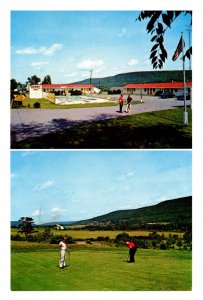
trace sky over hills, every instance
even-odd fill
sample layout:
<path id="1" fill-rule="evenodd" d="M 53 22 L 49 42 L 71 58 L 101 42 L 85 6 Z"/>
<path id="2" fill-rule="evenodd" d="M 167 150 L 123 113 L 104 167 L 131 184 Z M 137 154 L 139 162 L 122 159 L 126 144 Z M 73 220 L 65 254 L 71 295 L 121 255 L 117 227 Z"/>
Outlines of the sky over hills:
<path id="1" fill-rule="evenodd" d="M 48 74 L 51 76 L 53 83 L 69 83 L 89 78 L 90 76 L 90 70 L 93 70 L 92 76 L 96 78 L 117 75 L 115 74 L 136 71 L 153 70 L 149 58 L 152 45 L 150 41 L 152 35 L 147 35 L 146 28 L 147 22 L 135 22 L 140 11 L 11 11 L 11 77 L 22 83 L 26 82 L 27 78 L 35 74 L 42 79 Z M 168 51 L 168 59 L 163 70 L 175 70 L 182 69 L 182 63 L 179 58 L 175 63 L 171 60 L 178 43 L 183 30 L 187 48 L 189 45 L 189 38 L 187 29 L 190 24 L 190 17 L 182 15 L 175 21 L 171 30 L 167 30 L 166 35 L 166 47 Z M 190 67 L 186 64 L 186 68 Z"/>
<path id="2" fill-rule="evenodd" d="M 192 195 L 192 158 L 191 151 L 52 151 L 11 151 L 11 220 L 17 220 L 24 216 L 33 217 L 36 223 L 68 221 L 75 221 L 95 217 L 113 211 L 121 209 L 133 209 L 156 204 L 162 201 Z"/>

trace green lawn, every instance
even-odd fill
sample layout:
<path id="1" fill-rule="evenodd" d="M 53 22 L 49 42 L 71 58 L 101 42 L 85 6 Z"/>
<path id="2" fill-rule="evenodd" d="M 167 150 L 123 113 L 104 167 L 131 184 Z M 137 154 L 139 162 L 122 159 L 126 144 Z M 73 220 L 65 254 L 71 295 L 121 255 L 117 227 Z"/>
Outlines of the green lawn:
<path id="1" fill-rule="evenodd" d="M 131 264 L 127 263 L 128 249 L 122 247 L 114 248 L 73 248 L 70 257 L 70 266 L 64 269 L 58 269 L 59 249 L 23 249 L 11 251 L 11 289 L 14 291 L 190 291 L 192 288 L 192 255 L 190 251 L 165 250 L 148 250 L 138 249 L 136 256 L 136 264 Z M 67 254 L 67 264 L 69 260 Z"/>
<path id="2" fill-rule="evenodd" d="M 34 109 L 34 105 L 36 102 L 40 103 L 40 109 L 65 109 L 78 108 L 97 107 L 114 106 L 118 106 L 118 101 L 109 101 L 101 103 L 93 103 L 75 104 L 71 104 L 65 105 L 55 104 L 43 98 L 37 99 L 31 99 L 27 97 L 23 100 L 21 109 L 24 108 Z M 14 103 L 14 107 L 12 108 L 18 108 Z M 136 102 L 139 103 L 141 102 Z"/>
<path id="3" fill-rule="evenodd" d="M 20 142 L 12 143 L 11 148 L 36 149 L 85 149 L 106 149 L 124 149 L 128 148 L 139 149 L 192 149 L 192 112 L 190 108 L 188 112 L 189 125 L 183 125 L 183 108 L 179 108 L 177 109 L 145 113 L 134 115 L 130 115 L 124 118 L 120 118 L 102 121 L 93 122 L 57 132 L 44 135 L 40 137 L 27 139 Z"/>

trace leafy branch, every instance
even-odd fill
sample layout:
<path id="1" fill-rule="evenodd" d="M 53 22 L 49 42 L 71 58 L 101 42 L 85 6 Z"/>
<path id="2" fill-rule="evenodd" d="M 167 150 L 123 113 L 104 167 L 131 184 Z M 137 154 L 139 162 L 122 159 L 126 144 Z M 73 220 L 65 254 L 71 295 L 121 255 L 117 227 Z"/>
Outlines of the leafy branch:
<path id="1" fill-rule="evenodd" d="M 192 11 L 142 11 L 139 15 L 136 20 L 141 22 L 146 19 L 150 19 L 147 25 L 146 29 L 148 34 L 150 33 L 152 35 L 151 42 L 153 42 L 154 43 L 151 49 L 150 54 L 151 52 L 150 58 L 153 69 L 162 68 L 168 56 L 167 51 L 164 45 L 164 36 L 167 29 L 171 29 L 171 27 L 173 23 L 180 15 L 184 13 L 185 15 L 190 14 L 191 18 L 191 22 L 190 27 L 192 23 Z M 191 48 L 187 49 L 183 58 L 184 60 L 187 56 L 187 58 L 190 59 L 192 54 L 192 47 L 189 47 Z"/>

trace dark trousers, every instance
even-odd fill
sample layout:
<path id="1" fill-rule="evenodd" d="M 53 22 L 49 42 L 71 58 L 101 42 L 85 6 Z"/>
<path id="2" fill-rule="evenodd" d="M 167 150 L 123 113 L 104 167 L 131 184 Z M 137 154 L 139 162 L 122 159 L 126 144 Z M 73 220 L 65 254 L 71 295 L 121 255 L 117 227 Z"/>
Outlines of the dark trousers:
<path id="1" fill-rule="evenodd" d="M 123 104 L 123 102 L 121 102 L 119 103 L 120 111 L 121 112 L 122 112 Z"/>
<path id="2" fill-rule="evenodd" d="M 135 262 L 134 256 L 135 256 L 136 251 L 136 247 L 132 247 L 134 248 L 130 248 L 129 252 L 130 258 L 130 262 Z"/>

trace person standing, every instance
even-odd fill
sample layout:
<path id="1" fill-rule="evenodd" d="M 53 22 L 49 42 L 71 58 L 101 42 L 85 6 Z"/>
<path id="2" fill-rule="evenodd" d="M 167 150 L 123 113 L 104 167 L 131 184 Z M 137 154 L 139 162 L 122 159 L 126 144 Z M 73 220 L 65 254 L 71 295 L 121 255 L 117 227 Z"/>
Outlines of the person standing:
<path id="1" fill-rule="evenodd" d="M 127 262 L 131 263 L 134 263 L 135 261 L 134 257 L 137 250 L 137 248 L 136 244 L 131 241 L 130 241 L 126 242 L 126 243 L 129 248 L 129 252 L 130 260 Z"/>
<path id="2" fill-rule="evenodd" d="M 119 98 L 119 112 L 122 113 L 123 103 L 124 99 L 123 101 L 123 95 L 121 94 Z"/>
<path id="3" fill-rule="evenodd" d="M 128 95 L 127 100 L 127 104 L 126 113 L 130 112 L 132 99 L 130 95 Z"/>
<path id="4" fill-rule="evenodd" d="M 67 246 L 66 247 L 66 242 L 67 238 L 65 237 L 60 241 L 59 245 L 60 249 L 60 255 L 59 268 L 64 268 L 65 266 L 65 258 Z"/>

